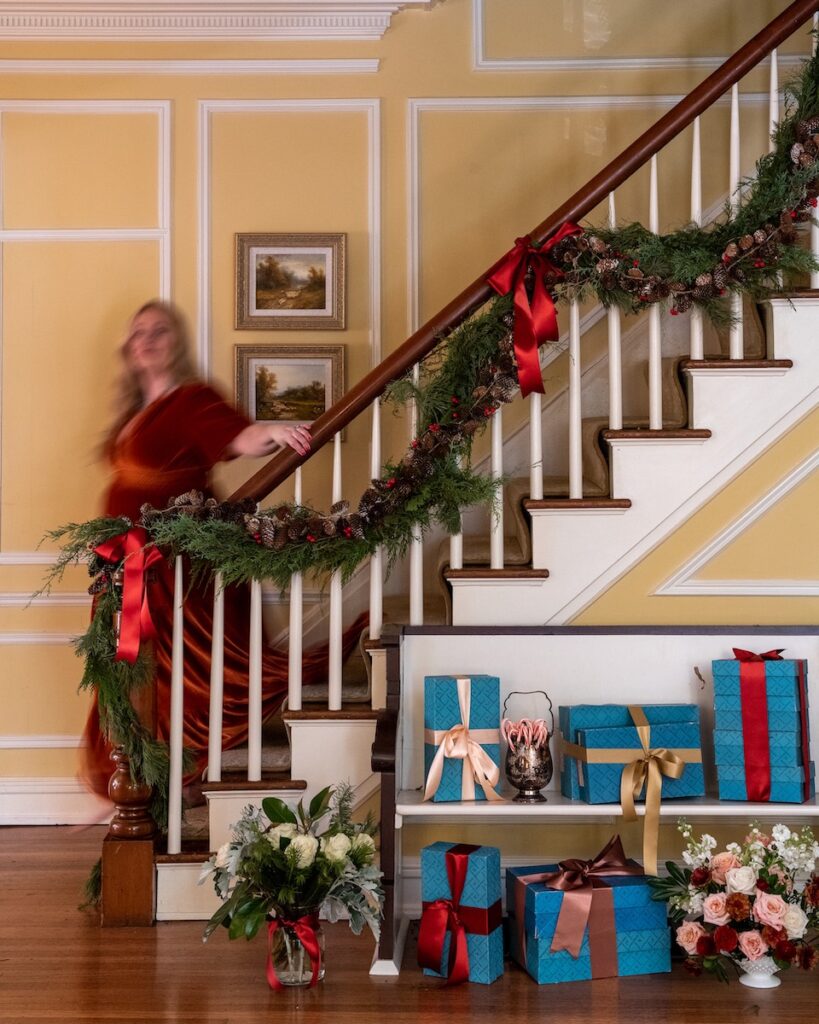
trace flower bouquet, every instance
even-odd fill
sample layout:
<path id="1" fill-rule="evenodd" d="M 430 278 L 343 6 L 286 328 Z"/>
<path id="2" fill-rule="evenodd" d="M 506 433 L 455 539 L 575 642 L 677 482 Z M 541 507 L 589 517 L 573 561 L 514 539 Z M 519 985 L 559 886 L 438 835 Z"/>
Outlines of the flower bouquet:
<path id="1" fill-rule="evenodd" d="M 288 985 L 313 985 L 323 977 L 323 937 L 318 914 L 323 911 L 330 922 L 348 916 L 351 930 L 359 935 L 366 923 L 378 939 L 383 903 L 380 870 L 374 865 L 376 824 L 370 816 L 361 824 L 351 820 L 352 788 L 345 784 L 334 791 L 328 787 L 313 797 L 306 812 L 300 800 L 295 812 L 278 798 L 264 798 L 261 809 L 249 805 L 233 828 L 233 837 L 206 863 L 199 884 L 212 877 L 216 893 L 224 901 L 205 926 L 204 941 L 220 924 L 228 929 L 229 938 L 253 938 L 266 923 L 269 949 L 267 979 L 273 989 Z M 327 829 L 319 834 L 316 826 L 329 811 Z"/>
<path id="2" fill-rule="evenodd" d="M 780 983 L 774 973 L 794 965 L 807 970 L 817 965 L 816 931 L 819 926 L 819 877 L 816 872 L 819 845 L 808 825 L 796 833 L 778 823 L 767 835 L 754 825 L 742 843 L 730 843 L 724 851 L 716 852 L 716 840 L 706 833 L 696 840 L 688 823 L 680 820 L 679 829 L 687 844 L 682 855 L 686 868 L 681 868 L 673 862 L 667 862 L 668 878 L 649 879 L 655 899 L 668 901 L 670 918 L 677 923 L 676 940 L 688 956 L 684 966 L 694 975 L 706 970 L 728 982 L 727 965 L 734 967 L 743 983 L 752 987 L 772 987 Z"/>

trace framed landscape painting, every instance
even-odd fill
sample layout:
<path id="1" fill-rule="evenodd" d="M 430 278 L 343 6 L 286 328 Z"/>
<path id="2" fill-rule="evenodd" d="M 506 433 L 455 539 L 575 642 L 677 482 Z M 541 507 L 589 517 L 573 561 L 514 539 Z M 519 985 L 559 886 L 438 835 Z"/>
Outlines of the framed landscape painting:
<path id="1" fill-rule="evenodd" d="M 296 234 L 250 233 L 236 235 L 236 329 L 345 329 L 345 262 L 346 234 Z"/>
<path id="2" fill-rule="evenodd" d="M 256 345 L 236 345 L 236 404 L 252 421 L 275 422 L 287 425 L 315 420 L 342 396 L 344 388 L 343 345 L 316 346 Z"/>

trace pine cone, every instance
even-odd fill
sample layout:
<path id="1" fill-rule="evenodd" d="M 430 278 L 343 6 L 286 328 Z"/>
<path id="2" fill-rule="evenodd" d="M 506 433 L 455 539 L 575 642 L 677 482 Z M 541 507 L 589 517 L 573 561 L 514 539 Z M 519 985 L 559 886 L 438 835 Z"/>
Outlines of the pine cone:
<path id="1" fill-rule="evenodd" d="M 607 244 L 600 238 L 596 236 L 589 236 L 589 245 L 592 251 L 598 254 L 601 254 L 606 252 L 608 248 Z"/>
<path id="2" fill-rule="evenodd" d="M 686 285 L 679 281 L 675 281 L 670 283 L 670 291 L 675 294 L 680 293 L 687 291 Z"/>
<path id="3" fill-rule="evenodd" d="M 354 538 L 357 539 L 362 539 L 364 536 L 364 526 L 360 515 L 354 513 L 349 518 L 348 524 Z"/>
<path id="4" fill-rule="evenodd" d="M 792 145 L 790 152 L 791 161 L 795 164 L 799 163 L 800 158 L 804 152 L 804 146 L 798 142 Z"/>
<path id="5" fill-rule="evenodd" d="M 757 229 L 753 234 L 753 239 L 756 244 L 762 244 L 766 241 L 767 235 L 765 231 L 761 229 Z"/>
<path id="6" fill-rule="evenodd" d="M 605 273 L 601 278 L 601 286 L 608 291 L 614 291 L 618 286 L 618 281 L 616 276 L 612 273 Z"/>
<path id="7" fill-rule="evenodd" d="M 644 272 L 637 267 L 630 267 L 627 272 L 627 276 L 635 280 L 640 280 L 644 279 Z"/>
<path id="8" fill-rule="evenodd" d="M 338 531 L 337 522 L 330 518 L 326 518 L 321 521 L 322 525 L 322 531 L 325 536 L 335 536 Z"/>
<path id="9" fill-rule="evenodd" d="M 693 304 L 690 295 L 678 295 L 675 300 L 675 307 L 679 313 L 683 313 L 689 310 Z"/>
<path id="10" fill-rule="evenodd" d="M 289 532 L 287 527 L 280 526 L 276 528 L 273 544 L 273 550 L 280 551 L 287 545 L 289 538 Z"/>
<path id="11" fill-rule="evenodd" d="M 346 514 L 349 510 L 349 501 L 343 500 L 333 504 L 330 509 L 330 514 L 337 516 Z"/>
<path id="12" fill-rule="evenodd" d="M 739 251 L 737 244 L 733 242 L 729 242 L 724 251 L 723 257 L 729 260 L 734 259 L 738 255 Z"/>
<path id="13" fill-rule="evenodd" d="M 713 284 L 717 290 L 723 290 L 728 279 L 728 271 L 726 267 L 720 264 L 715 267 L 712 273 L 712 278 Z"/>
<path id="14" fill-rule="evenodd" d="M 616 270 L 619 266 L 621 262 L 617 259 L 608 257 L 598 261 L 595 267 L 596 271 L 601 274 L 606 274 Z"/>
<path id="15" fill-rule="evenodd" d="M 754 238 L 752 234 L 747 234 L 742 236 L 739 240 L 739 246 L 741 250 L 746 251 L 752 248 L 754 244 Z"/>
<path id="16" fill-rule="evenodd" d="M 799 158 L 799 166 L 804 168 L 813 165 L 815 161 L 815 157 L 805 151 Z"/>
<path id="17" fill-rule="evenodd" d="M 797 136 L 800 140 L 805 141 L 811 136 L 819 132 L 819 117 L 814 117 L 801 121 L 797 126 Z"/>
<path id="18" fill-rule="evenodd" d="M 294 520 L 286 527 L 287 539 L 294 542 L 299 540 L 307 530 L 305 528 L 306 524 L 302 521 Z"/>
<path id="19" fill-rule="evenodd" d="M 259 518 L 254 516 L 246 516 L 244 521 L 247 532 L 252 535 L 257 535 L 260 531 L 261 522 Z"/>
<path id="20" fill-rule="evenodd" d="M 590 247 L 590 242 L 588 238 L 584 235 L 576 236 L 575 243 L 579 251 L 582 252 L 588 251 Z"/>
<path id="21" fill-rule="evenodd" d="M 265 547 L 272 547 L 274 543 L 277 530 L 274 522 L 270 519 L 266 517 L 260 520 L 260 527 L 258 533 L 260 540 Z"/>

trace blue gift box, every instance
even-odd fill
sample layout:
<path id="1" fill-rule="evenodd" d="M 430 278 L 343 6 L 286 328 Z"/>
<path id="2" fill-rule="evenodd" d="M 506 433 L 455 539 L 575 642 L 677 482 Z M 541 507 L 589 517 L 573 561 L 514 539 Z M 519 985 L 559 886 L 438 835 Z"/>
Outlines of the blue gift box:
<path id="1" fill-rule="evenodd" d="M 559 707 L 559 722 L 564 739 L 587 749 L 605 749 L 626 748 L 635 750 L 635 759 L 643 748 L 627 705 L 578 705 Z M 625 761 L 617 764 L 585 763 L 567 755 L 565 749 L 561 774 L 561 792 L 568 798 L 593 803 L 617 803 L 620 798 L 620 781 Z M 699 707 L 692 704 L 672 705 L 640 705 L 651 727 L 650 746 L 689 750 L 700 750 Z M 703 796 L 705 788 L 702 762 L 691 760 L 686 766 L 680 779 L 663 778 L 662 794 L 664 798 Z"/>
<path id="2" fill-rule="evenodd" d="M 424 687 L 424 719 L 425 735 L 424 756 L 426 777 L 435 758 L 440 740 L 434 741 L 435 734 L 442 736 L 445 731 L 462 724 L 466 724 L 490 759 L 500 770 L 500 682 L 498 677 L 486 675 L 454 676 L 425 676 Z M 453 802 L 462 800 L 462 783 L 465 771 L 469 771 L 469 761 L 445 758 L 440 783 L 432 797 L 433 801 Z M 458 688 L 458 679 L 469 679 L 469 722 L 463 723 Z M 476 800 L 487 800 L 482 788 L 476 784 L 474 794 Z M 483 739 L 491 735 L 492 741 Z"/>
<path id="3" fill-rule="evenodd" d="M 799 707 L 799 688 L 800 672 L 807 681 L 807 661 L 800 659 L 782 659 L 761 661 L 765 671 L 766 692 L 769 704 L 773 702 L 778 708 Z M 712 662 L 712 670 L 714 686 L 715 706 L 725 705 L 726 709 L 734 707 L 731 702 L 725 702 L 725 698 L 740 697 L 740 676 L 741 666 L 748 663 L 735 659 L 717 659 Z"/>
<path id="4" fill-rule="evenodd" d="M 782 710 L 778 706 L 772 707 L 768 704 L 768 727 L 770 732 L 798 732 L 801 728 L 801 710 L 798 704 Z M 737 693 L 736 699 L 730 698 L 736 707 L 730 708 L 725 708 L 725 699 L 721 705 L 715 707 L 715 731 L 734 731 L 741 730 L 743 726 L 740 697 Z"/>
<path id="5" fill-rule="evenodd" d="M 770 802 L 800 803 L 815 797 L 815 767 L 812 761 L 809 766 L 809 787 L 805 794 L 804 767 L 771 767 Z M 717 764 L 718 782 L 718 796 L 722 800 L 748 801 L 745 765 Z"/>
<path id="6" fill-rule="evenodd" d="M 459 905 L 463 908 L 493 909 L 498 925 L 487 934 L 472 934 L 467 930 L 467 948 L 469 960 L 469 981 L 490 984 L 503 974 L 503 930 L 500 918 L 501 884 L 500 851 L 495 847 L 482 846 L 472 849 L 469 855 L 465 881 Z M 422 899 L 425 904 L 441 899 L 450 900 L 452 896 L 446 864 L 446 854 L 460 845 L 447 842 L 436 842 L 421 850 L 421 877 Z M 425 969 L 423 973 L 441 977 L 447 977 L 450 940 L 451 936 L 447 932 L 442 953 L 440 971 Z"/>
<path id="7" fill-rule="evenodd" d="M 772 767 L 795 767 L 803 764 L 802 737 L 800 732 L 769 732 L 769 747 L 770 763 Z M 745 765 L 745 750 L 744 737 L 741 730 L 727 730 L 717 729 L 714 734 L 715 759 L 718 765 Z"/>
<path id="8" fill-rule="evenodd" d="M 565 894 L 540 882 L 527 883 L 525 895 L 524 926 L 526 938 L 525 957 L 518 938 L 517 911 L 515 893 L 517 877 L 559 870 L 557 864 L 507 869 L 507 906 L 510 917 L 510 936 L 513 956 L 539 984 L 588 979 L 593 978 L 590 938 L 587 927 L 577 959 L 567 951 L 551 952 L 550 948 Z M 611 875 L 601 880 L 610 888 L 614 914 L 617 976 L 670 972 L 671 943 L 666 904 L 651 900 L 651 891 L 644 877 Z"/>

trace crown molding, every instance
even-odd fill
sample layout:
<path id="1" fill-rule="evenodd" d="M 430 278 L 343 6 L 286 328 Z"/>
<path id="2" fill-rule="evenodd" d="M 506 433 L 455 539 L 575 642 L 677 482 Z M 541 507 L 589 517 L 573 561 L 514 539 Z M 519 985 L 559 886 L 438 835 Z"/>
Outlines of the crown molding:
<path id="1" fill-rule="evenodd" d="M 51 0 L 47 2 L 4 0 L 0 6 L 0 39 L 80 39 L 95 38 L 118 39 L 247 39 L 262 40 L 293 39 L 326 40 L 330 39 L 373 40 L 381 38 L 389 27 L 393 15 L 406 9 L 431 7 L 438 0 L 231 0 L 149 0 Z"/>

